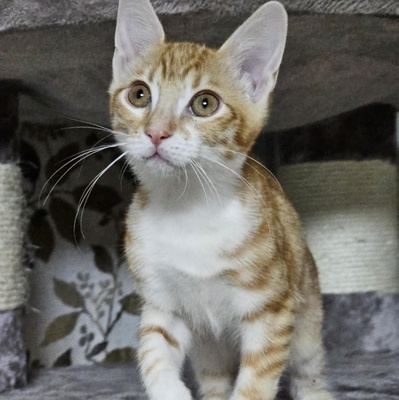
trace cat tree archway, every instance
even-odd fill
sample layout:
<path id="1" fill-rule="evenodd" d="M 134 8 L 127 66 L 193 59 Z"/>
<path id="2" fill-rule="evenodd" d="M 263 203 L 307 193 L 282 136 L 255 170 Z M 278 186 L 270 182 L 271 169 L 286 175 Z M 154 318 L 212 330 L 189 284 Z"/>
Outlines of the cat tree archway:
<path id="1" fill-rule="evenodd" d="M 26 0 L 21 8 L 11 0 L 3 0 L 0 5 L 0 113 L 0 170 L 1 200 L 0 230 L 12 236 L 1 236 L 0 251 L 10 255 L 12 261 L 0 260 L 0 309 L 0 378 L 0 390 L 22 384 L 26 380 L 25 353 L 22 337 L 22 308 L 26 294 L 25 275 L 21 260 L 21 230 L 15 230 L 19 222 L 23 223 L 18 153 L 13 150 L 17 117 L 24 121 L 54 124 L 62 113 L 96 122 L 107 124 L 107 92 L 113 48 L 114 19 L 116 14 L 116 1 L 98 0 L 87 2 L 70 0 L 52 6 L 41 0 Z M 399 12 L 396 0 L 377 0 L 371 3 L 363 0 L 348 0 L 340 2 L 304 2 L 300 0 L 283 0 L 291 14 L 287 51 L 280 74 L 269 129 L 280 130 L 312 122 L 374 102 L 384 102 L 399 108 L 399 29 L 398 18 Z M 175 0 L 171 1 L 154 0 L 154 5 L 162 17 L 169 38 L 203 41 L 217 45 L 263 0 L 222 2 L 218 1 Z M 16 105 L 18 92 L 27 88 L 31 95 L 22 97 L 19 112 Z M 78 86 L 85 89 L 76 94 Z M 5 364 L 13 367 L 4 369 Z"/>

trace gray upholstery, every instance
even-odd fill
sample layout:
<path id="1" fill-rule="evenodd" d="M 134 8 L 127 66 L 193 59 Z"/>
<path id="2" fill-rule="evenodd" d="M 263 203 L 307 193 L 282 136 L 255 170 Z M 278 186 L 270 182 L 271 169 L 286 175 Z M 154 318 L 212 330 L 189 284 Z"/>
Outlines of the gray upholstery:
<path id="1" fill-rule="evenodd" d="M 399 25 L 397 19 L 399 9 L 398 0 L 355 1 L 287 0 L 283 1 L 291 13 L 287 48 L 280 73 L 268 130 L 278 130 L 306 124 L 374 102 L 384 102 L 399 108 Z M 116 0 L 65 0 L 56 2 L 49 0 L 1 0 L 0 5 L 0 79 L 13 79 L 31 95 L 21 101 L 22 119 L 34 122 L 53 122 L 63 114 L 104 124 L 108 123 L 107 89 L 110 83 L 116 8 Z M 156 0 L 154 4 L 164 23 L 168 38 L 175 40 L 192 40 L 217 46 L 263 1 L 219 0 Z M 41 110 L 35 102 L 40 99 L 48 104 Z"/>
<path id="2" fill-rule="evenodd" d="M 73 0 L 63 0 L 55 2 L 51 0 L 2 0 L 0 7 L 0 31 L 11 29 L 28 29 L 46 26 L 95 23 L 110 20 L 114 20 L 116 16 L 117 2 L 112 0 L 93 0 L 89 1 Z M 289 11 L 295 12 L 318 13 L 361 14 L 388 16 L 399 15 L 399 6 L 397 0 L 375 0 L 371 1 L 363 0 L 330 1 L 320 0 L 279 0 L 286 6 Z M 235 0 L 226 1 L 222 0 L 151 0 L 158 14 L 184 14 L 203 11 L 214 12 L 220 15 L 234 15 L 251 12 L 265 2 L 264 0 L 253 0 L 249 1 Z"/>
<path id="3" fill-rule="evenodd" d="M 22 310 L 15 310 L 8 312 L 0 312 L 0 392 L 6 388 L 21 387 L 25 385 L 27 380 L 26 351 L 23 334 L 22 319 Z"/>

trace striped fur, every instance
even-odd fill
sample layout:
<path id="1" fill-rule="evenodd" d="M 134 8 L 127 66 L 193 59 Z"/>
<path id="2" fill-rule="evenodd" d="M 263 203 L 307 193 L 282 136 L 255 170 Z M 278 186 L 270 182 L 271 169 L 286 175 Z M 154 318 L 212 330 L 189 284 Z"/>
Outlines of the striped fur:
<path id="1" fill-rule="evenodd" d="M 157 21 L 147 1 L 121 0 L 118 24 L 110 107 L 112 122 L 123 149 L 140 183 L 127 216 L 126 255 L 144 305 L 140 328 L 139 362 L 144 383 L 151 400 L 191 400 L 192 396 L 181 380 L 180 373 L 186 356 L 191 358 L 203 400 L 274 400 L 281 374 L 287 368 L 292 377 L 292 393 L 295 400 L 333 400 L 325 390 L 322 377 L 323 353 L 320 335 L 322 313 L 316 266 L 305 242 L 298 217 L 275 180 L 249 153 L 266 119 L 285 40 L 284 26 L 285 14 L 281 6 L 274 2 L 263 7 L 218 50 L 190 43 L 165 43 Z M 207 90 L 219 97 L 219 109 L 207 117 L 196 117 L 190 108 L 191 98 Z M 127 94 L 136 81 L 146 85 L 151 93 L 151 103 L 143 108 L 138 108 L 129 103 Z M 264 24 L 282 32 L 272 41 L 260 40 L 253 50 L 252 44 L 261 33 Z M 276 43 L 276 52 L 267 57 L 261 54 L 264 42 Z M 130 26 L 134 26 L 145 46 L 136 38 L 125 38 Z M 148 132 L 160 132 L 163 136 L 155 143 Z M 264 65 L 265 75 L 254 61 Z M 124 21 L 125 15 L 131 15 L 132 21 Z"/>

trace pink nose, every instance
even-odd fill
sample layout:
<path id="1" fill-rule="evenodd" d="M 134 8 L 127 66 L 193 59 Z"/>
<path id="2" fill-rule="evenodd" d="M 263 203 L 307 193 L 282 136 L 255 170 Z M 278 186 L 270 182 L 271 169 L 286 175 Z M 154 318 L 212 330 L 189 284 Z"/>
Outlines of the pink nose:
<path id="1" fill-rule="evenodd" d="M 170 133 L 164 130 L 160 130 L 153 128 L 148 128 L 145 130 L 145 134 L 150 138 L 152 142 L 155 146 L 159 146 L 162 140 L 169 138 L 171 136 L 173 136 Z"/>

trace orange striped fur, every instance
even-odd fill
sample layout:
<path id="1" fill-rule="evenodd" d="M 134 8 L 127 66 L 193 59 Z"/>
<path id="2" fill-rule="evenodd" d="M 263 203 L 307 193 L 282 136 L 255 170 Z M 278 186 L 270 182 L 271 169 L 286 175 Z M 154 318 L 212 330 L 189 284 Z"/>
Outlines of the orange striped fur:
<path id="1" fill-rule="evenodd" d="M 144 384 L 151 400 L 192 400 L 192 395 L 181 380 L 181 369 L 186 356 L 190 358 L 203 400 L 275 400 L 281 374 L 286 370 L 291 374 L 291 392 L 295 400 L 333 400 L 325 389 L 322 377 L 323 355 L 321 340 L 322 309 L 316 266 L 306 244 L 298 217 L 273 176 L 249 154 L 267 118 L 285 42 L 286 30 L 286 13 L 278 2 L 267 3 L 236 31 L 218 51 L 193 43 L 170 43 L 165 41 L 162 28 L 148 0 L 120 0 L 113 66 L 114 79 L 110 89 L 110 113 L 117 139 L 140 183 L 126 218 L 126 255 L 138 291 L 144 303 L 140 329 L 139 362 Z"/>

